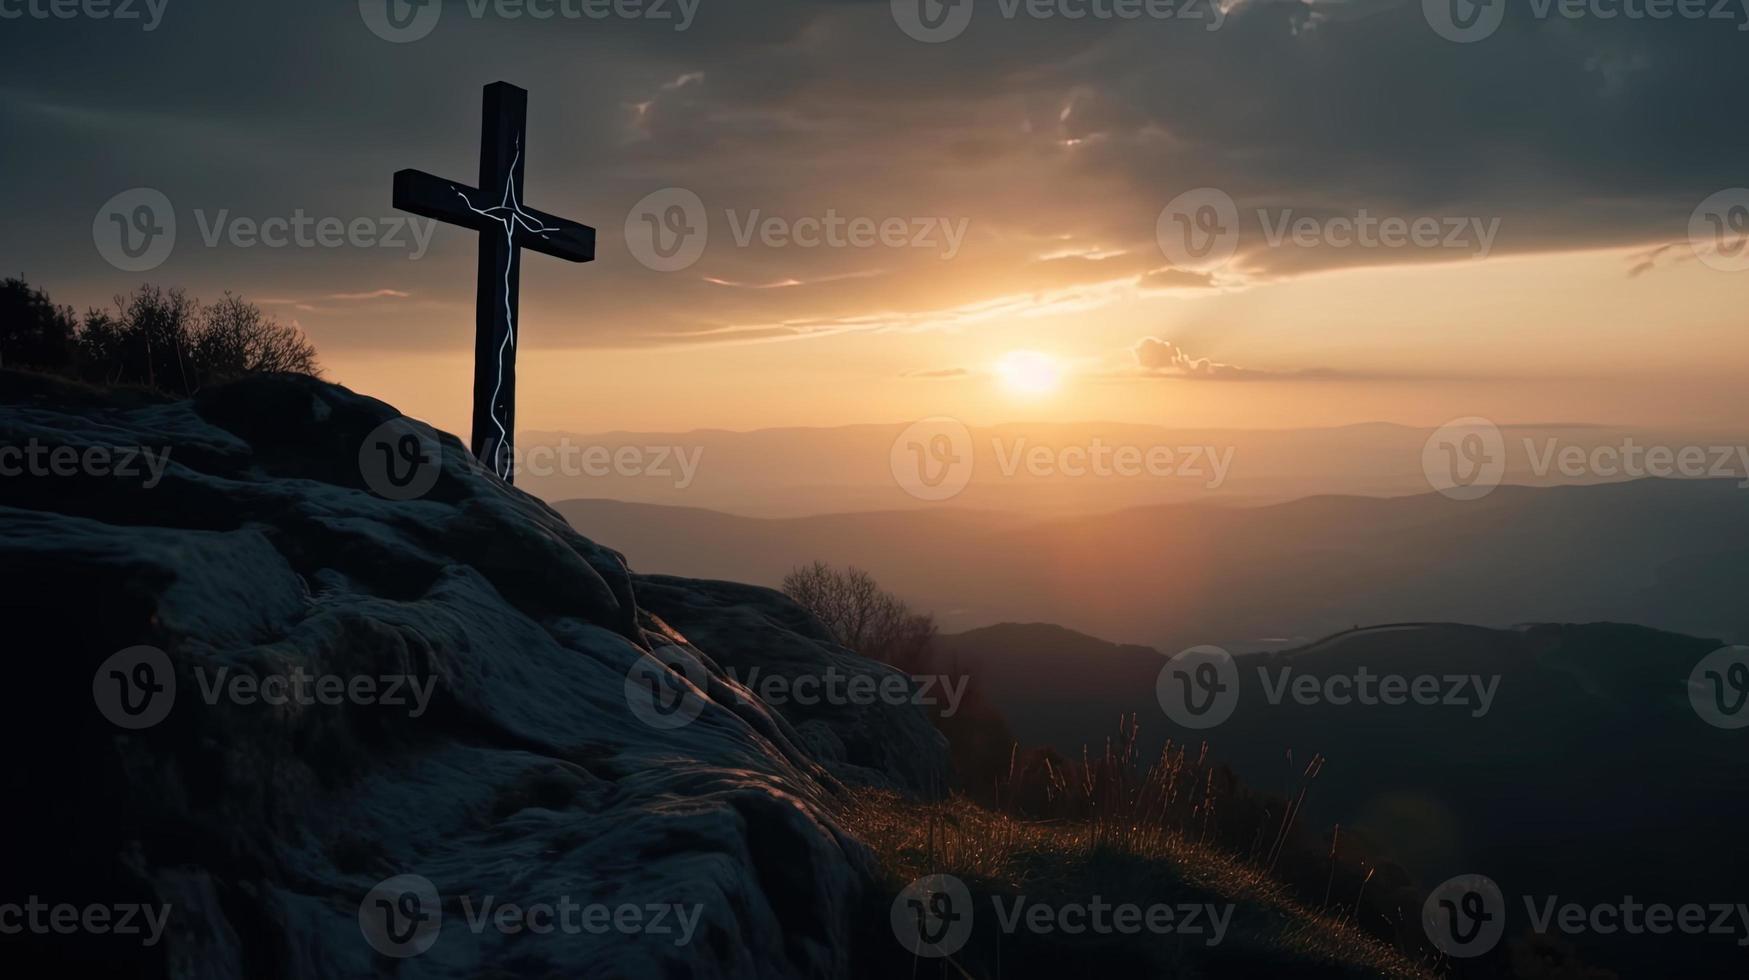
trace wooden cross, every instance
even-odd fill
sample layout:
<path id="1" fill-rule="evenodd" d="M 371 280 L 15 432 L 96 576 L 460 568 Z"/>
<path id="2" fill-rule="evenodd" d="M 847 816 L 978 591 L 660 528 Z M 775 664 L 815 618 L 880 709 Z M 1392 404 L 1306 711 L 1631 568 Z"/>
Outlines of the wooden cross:
<path id="1" fill-rule="evenodd" d="M 518 331 L 520 249 L 525 248 L 578 263 L 595 259 L 595 229 L 523 206 L 527 91 L 502 81 L 485 86 L 479 188 L 470 187 L 414 170 L 401 170 L 394 175 L 393 207 L 419 215 L 480 232 L 477 293 L 475 371 L 471 443 L 473 454 L 506 482 L 513 481 L 515 416 L 515 349 Z"/>

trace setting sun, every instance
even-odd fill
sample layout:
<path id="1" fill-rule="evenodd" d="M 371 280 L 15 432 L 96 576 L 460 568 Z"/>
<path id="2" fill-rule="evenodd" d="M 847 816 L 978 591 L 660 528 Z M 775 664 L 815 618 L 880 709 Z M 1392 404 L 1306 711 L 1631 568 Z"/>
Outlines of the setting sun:
<path id="1" fill-rule="evenodd" d="M 1004 388 L 1015 394 L 1037 397 L 1054 392 L 1060 385 L 1062 378 L 1062 367 L 1053 357 L 1039 352 L 1022 350 L 1003 355 L 996 363 L 995 371 Z"/>

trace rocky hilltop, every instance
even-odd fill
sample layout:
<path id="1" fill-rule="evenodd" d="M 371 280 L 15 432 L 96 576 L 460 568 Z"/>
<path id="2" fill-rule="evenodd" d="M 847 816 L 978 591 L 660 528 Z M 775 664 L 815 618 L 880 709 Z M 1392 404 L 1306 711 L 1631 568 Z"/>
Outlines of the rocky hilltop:
<path id="1" fill-rule="evenodd" d="M 833 644 L 819 624 L 780 594 L 747 586 L 633 575 L 619 554 L 586 538 L 541 502 L 489 476 L 451 435 L 424 436 L 429 487 L 404 499 L 372 477 L 369 441 L 400 416 L 391 406 L 311 378 L 259 377 L 175 402 L 139 392 L 101 392 L 31 375 L 0 373 L 0 447 L 18 447 L 0 484 L 0 589 L 16 646 L 8 655 L 9 887 L 0 900 L 88 909 L 165 911 L 158 934 L 61 935 L 51 928 L 14 939 L 55 968 L 122 967 L 135 976 L 266 977 L 400 976 L 819 977 L 847 975 L 875 870 L 868 852 L 833 820 L 834 802 L 855 783 L 926 796 L 946 785 L 945 746 L 925 717 L 912 707 L 848 707 L 830 712 L 763 702 L 739 682 L 755 669 L 786 678 L 832 671 L 890 685 L 894 672 Z"/>

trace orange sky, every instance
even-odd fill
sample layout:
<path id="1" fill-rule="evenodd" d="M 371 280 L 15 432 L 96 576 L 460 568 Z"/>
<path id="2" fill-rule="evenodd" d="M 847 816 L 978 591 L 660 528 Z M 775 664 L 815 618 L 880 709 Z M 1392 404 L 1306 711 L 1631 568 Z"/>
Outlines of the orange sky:
<path id="1" fill-rule="evenodd" d="M 785 340 L 648 348 L 564 348 L 565 315 L 535 294 L 525 299 L 520 389 L 522 428 L 585 431 L 764 427 L 885 422 L 946 413 L 975 424 L 1041 418 L 1274 428 L 1382 421 L 1436 425 L 1454 417 L 1479 414 L 1504 421 L 1602 422 L 1723 428 L 1741 412 L 1734 365 L 1749 363 L 1749 337 L 1741 328 L 1746 282 L 1694 262 L 1671 263 L 1630 278 L 1639 249 L 1565 253 L 1458 263 L 1333 271 L 1215 291 L 1147 293 L 1120 282 L 1085 304 L 1043 298 L 978 322 L 909 330 L 885 329 Z M 325 333 L 351 328 L 322 318 L 305 320 L 335 380 L 369 391 L 445 428 L 464 429 L 471 349 L 416 352 L 323 343 Z M 1210 380 L 1137 376 L 1131 346 L 1147 335 L 1173 339 L 1193 355 L 1267 372 L 1328 371 L 1327 379 Z M 1002 355 L 1015 350 L 1040 351 L 1061 367 L 1062 384 L 1043 395 L 1013 391 L 995 370 Z M 467 304 L 451 304 L 426 315 L 469 320 Z M 954 377 L 918 376 L 958 369 Z"/>
<path id="2" fill-rule="evenodd" d="M 890 4 L 776 0 L 700 6 L 695 23 L 565 23 L 469 14 L 453 2 L 428 36 L 392 44 L 360 17 L 358 7 L 212 5 L 142 34 L 98 22 L 21 21 L 0 72 L 0 128 L 33 137 L 0 145 L 0 201 L 12 245 L 0 266 L 82 309 L 150 280 L 210 300 L 232 290 L 306 329 L 331 377 L 453 431 L 465 430 L 471 386 L 477 235 L 438 226 L 428 248 L 237 245 L 222 223 L 307 217 L 370 225 L 393 220 L 391 176 L 404 167 L 465 180 L 477 171 L 481 87 L 502 78 L 529 90 L 526 204 L 598 228 L 599 260 L 581 267 L 530 254 L 523 264 L 518 424 L 525 430 L 679 430 L 901 421 L 941 413 L 980 423 L 1041 418 L 1277 428 L 1382 421 L 1436 425 L 1455 417 L 1731 428 L 1741 416 L 1749 275 L 1694 260 L 1706 202 L 1735 194 L 1719 214 L 1744 235 L 1749 132 L 1718 106 L 1749 83 L 1734 23 L 1509 19 L 1483 43 L 1455 43 L 1429 24 L 1422 4 L 1369 0 L 1225 3 L 1219 29 L 1169 20 L 1062 22 L 981 10 L 961 36 L 929 44 L 907 33 Z M 125 271 L 93 246 L 106 202 L 143 187 L 164 195 L 180 226 L 174 252 L 147 273 Z M 1485 227 L 1488 248 L 1375 247 L 1271 237 L 1271 229 L 1372 218 Z M 1173 204 L 1216 188 L 1239 218 L 1231 261 L 1207 267 L 1172 254 Z M 639 261 L 640 229 L 675 212 L 645 205 L 676 188 L 699 202 L 709 233 L 694 262 L 666 272 Z M 935 242 L 811 246 L 805 223 L 835 217 L 882 225 L 941 221 Z M 1055 358 L 1064 380 L 1048 394 L 1017 394 L 989 376 L 992 364 L 1020 349 Z"/>

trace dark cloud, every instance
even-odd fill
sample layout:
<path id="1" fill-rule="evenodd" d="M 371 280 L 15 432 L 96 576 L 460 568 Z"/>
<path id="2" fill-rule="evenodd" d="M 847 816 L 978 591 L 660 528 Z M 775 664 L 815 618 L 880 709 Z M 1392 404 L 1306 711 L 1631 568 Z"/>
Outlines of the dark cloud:
<path id="1" fill-rule="evenodd" d="M 1154 221 L 1167 201 L 1191 187 L 1220 187 L 1243 216 L 1233 276 L 1268 278 L 1342 266 L 1461 259 L 1451 251 L 1270 247 L 1255 213 L 1500 219 L 1494 254 L 1681 240 L 1694 205 L 1714 191 L 1739 184 L 1749 136 L 1734 105 L 1749 83 L 1738 24 L 1716 21 L 1536 20 L 1517 4 L 1486 42 L 1454 45 L 1428 29 L 1419 2 L 1238 2 L 1217 32 L 1184 22 L 1008 21 L 987 1 L 963 38 L 940 46 L 914 43 L 895 27 L 887 1 L 704 0 L 689 31 L 658 23 L 476 20 L 454 2 L 428 39 L 394 46 L 366 31 L 355 3 L 269 4 L 176 0 L 153 33 L 92 21 L 7 21 L 0 31 L 0 204 L 9 216 L 4 274 L 24 274 L 76 302 L 98 301 L 134 282 L 98 261 L 89 239 L 92 214 L 113 194 L 138 185 L 161 188 L 177 205 L 185 230 L 174 258 L 153 277 L 212 293 L 228 288 L 297 298 L 396 290 L 463 309 L 472 302 L 473 235 L 441 227 L 426 259 L 367 250 L 235 250 L 194 245 L 194 209 L 243 215 L 386 216 L 390 174 L 406 166 L 467 179 L 475 170 L 479 86 L 502 77 L 532 90 L 528 203 L 599 227 L 600 261 L 584 270 L 531 258 L 523 305 L 531 324 L 565 324 L 556 346 L 627 345 L 790 337 L 931 322 L 943 313 L 1120 282 L 1146 289 L 1199 287 L 1195 273 L 1162 271 Z M 971 232 L 952 261 L 926 251 L 739 247 L 724 226 L 724 210 L 794 219 L 833 210 L 852 215 L 965 219 Z M 712 236 L 703 261 L 684 273 L 651 273 L 632 260 L 620 230 L 637 200 L 670 185 L 695 190 L 711 210 Z M 322 344 L 466 348 L 472 321 L 406 305 L 320 337 Z"/>

